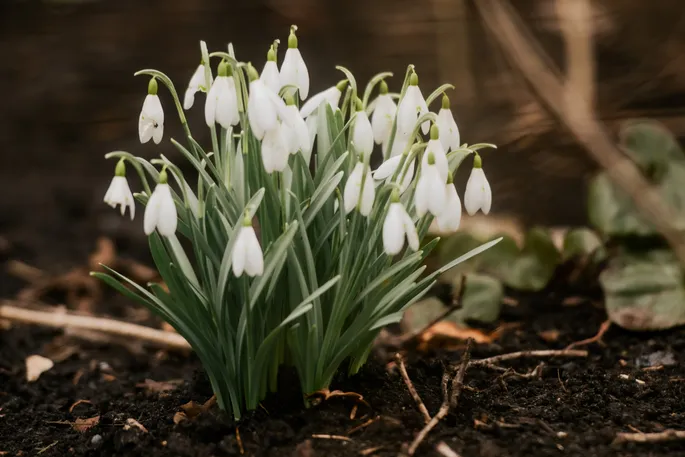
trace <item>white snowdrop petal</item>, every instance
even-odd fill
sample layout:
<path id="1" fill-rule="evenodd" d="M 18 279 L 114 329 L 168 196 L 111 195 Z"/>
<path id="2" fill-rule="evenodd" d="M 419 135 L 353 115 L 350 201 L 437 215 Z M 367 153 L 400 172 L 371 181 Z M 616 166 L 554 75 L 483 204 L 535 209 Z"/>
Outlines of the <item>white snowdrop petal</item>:
<path id="1" fill-rule="evenodd" d="M 492 201 L 492 195 L 491 188 L 487 179 L 484 173 L 482 178 L 483 182 L 483 189 L 484 193 L 482 202 L 481 207 L 482 212 L 486 215 L 490 213 Z"/>
<path id="2" fill-rule="evenodd" d="M 397 255 L 401 251 L 404 244 L 405 233 L 403 227 L 403 220 L 402 213 L 403 209 L 401 203 L 396 202 L 391 204 L 383 225 L 382 237 L 385 253 L 391 256 Z"/>
<path id="3" fill-rule="evenodd" d="M 461 201 L 454 185 L 452 184 L 446 184 L 446 196 L 445 207 L 441 215 L 437 217 L 437 225 L 441 232 L 449 233 L 457 230 L 460 225 L 462 211 L 461 206 Z"/>
<path id="4" fill-rule="evenodd" d="M 161 141 L 163 137 L 163 124 L 159 124 L 157 127 L 153 129 L 153 133 L 152 138 L 155 144 L 159 144 Z"/>
<path id="5" fill-rule="evenodd" d="M 402 156 L 399 155 L 392 157 L 382 163 L 373 173 L 373 178 L 377 180 L 383 180 L 389 178 L 391 178 L 397 168 L 401 162 Z"/>
<path id="6" fill-rule="evenodd" d="M 264 83 L 266 87 L 272 90 L 273 92 L 278 93 L 282 87 L 278 67 L 276 61 L 267 61 L 264 66 L 260 78 Z"/>
<path id="7" fill-rule="evenodd" d="M 367 115 L 364 111 L 358 111 L 355 116 L 353 136 L 353 141 L 358 151 L 366 158 L 372 153 L 374 141 L 372 128 Z"/>
<path id="8" fill-rule="evenodd" d="M 400 194 L 403 194 L 409 187 L 414 177 L 415 169 L 415 163 L 413 160 L 408 166 L 400 187 Z"/>
<path id="9" fill-rule="evenodd" d="M 262 275 L 264 268 L 263 253 L 255 232 L 252 226 L 248 227 L 243 227 L 241 230 L 245 232 L 245 236 L 243 240 L 245 243 L 245 272 L 252 277 Z"/>
<path id="10" fill-rule="evenodd" d="M 184 97 L 184 101 L 183 106 L 185 110 L 187 110 L 191 109 L 194 103 L 194 100 L 195 94 L 197 90 L 196 90 L 189 88 L 185 91 Z"/>
<path id="11" fill-rule="evenodd" d="M 356 207 L 361 191 L 363 172 L 364 167 L 362 163 L 357 163 L 354 168 L 347 181 L 343 193 L 343 205 L 346 214 L 350 213 Z"/>
<path id="12" fill-rule="evenodd" d="M 402 220 L 404 232 L 406 235 L 407 241 L 409 246 L 413 251 L 417 251 L 419 248 L 419 240 L 417 230 L 415 226 L 413 221 L 404 208 L 402 208 L 403 210 Z"/>
<path id="13" fill-rule="evenodd" d="M 158 190 L 159 184 L 150 197 L 146 205 L 144 215 L 144 233 L 148 235 L 152 234 L 157 226 L 157 222 L 159 217 L 161 201 L 161 196 Z"/>
<path id="14" fill-rule="evenodd" d="M 299 93 L 300 99 L 304 100 L 307 98 L 309 89 L 309 76 L 307 68 L 298 48 L 288 48 L 285 54 L 281 67 L 280 76 L 281 82 L 283 86 L 290 85 L 297 87 Z"/>
<path id="15" fill-rule="evenodd" d="M 432 214 L 437 217 L 444 211 L 446 198 L 445 191 L 445 185 L 440 178 L 438 170 L 436 169 L 430 183 L 430 197 L 428 201 L 428 208 L 431 213 Z"/>
<path id="16" fill-rule="evenodd" d="M 245 269 L 247 258 L 247 249 L 245 241 L 246 235 L 243 227 L 238 234 L 234 244 L 232 255 L 232 268 L 233 272 L 236 277 L 240 277 Z"/>
<path id="17" fill-rule="evenodd" d="M 425 169 L 421 174 L 418 181 L 414 198 L 415 198 L 415 204 L 417 215 L 422 218 L 428 211 L 429 202 L 430 198 L 430 192 L 431 188 L 430 177 L 426 177 Z"/>
<path id="18" fill-rule="evenodd" d="M 224 77 L 219 76 L 214 82 L 214 83 L 208 92 L 205 103 L 205 107 L 204 111 L 205 117 L 205 121 L 208 127 L 213 127 L 216 121 L 217 103 L 219 92 L 219 87 Z"/>
<path id="19" fill-rule="evenodd" d="M 485 177 L 482 168 L 473 168 L 469 177 L 464 194 L 464 207 L 469 215 L 473 215 L 484 205 L 485 187 L 483 181 Z M 489 183 L 487 188 L 489 189 Z"/>
<path id="20" fill-rule="evenodd" d="M 307 127 L 308 133 L 309 149 L 307 150 L 311 153 L 312 149 L 313 151 L 314 143 L 318 129 L 318 115 L 313 114 L 306 118 L 305 123 Z"/>
<path id="21" fill-rule="evenodd" d="M 374 112 L 372 114 L 371 123 L 374 136 L 374 140 L 376 144 L 383 144 L 388 141 L 392 128 L 393 120 L 396 114 L 397 108 L 389 94 L 381 94 L 378 98 Z"/>
<path id="22" fill-rule="evenodd" d="M 177 227 L 177 212 L 168 184 L 160 184 L 161 199 L 159 204 L 160 206 L 158 214 L 157 227 L 160 234 L 167 237 L 174 235 Z"/>
<path id="23" fill-rule="evenodd" d="M 313 96 L 303 104 L 300 110 L 301 116 L 306 119 L 326 100 L 334 111 L 337 107 L 342 94 L 337 87 L 333 86 Z"/>
<path id="24" fill-rule="evenodd" d="M 439 173 L 442 182 L 446 183 L 449 170 L 449 165 L 447 156 L 441 142 L 438 140 L 429 140 L 425 151 L 423 155 L 422 166 L 425 167 L 428 165 L 428 156 L 432 151 L 435 161 L 435 166 Z"/>
<path id="25" fill-rule="evenodd" d="M 375 189 L 372 177 L 370 171 L 367 166 L 367 171 L 366 176 L 364 180 L 360 208 L 360 213 L 364 216 L 369 216 L 372 209 L 375 198 Z"/>

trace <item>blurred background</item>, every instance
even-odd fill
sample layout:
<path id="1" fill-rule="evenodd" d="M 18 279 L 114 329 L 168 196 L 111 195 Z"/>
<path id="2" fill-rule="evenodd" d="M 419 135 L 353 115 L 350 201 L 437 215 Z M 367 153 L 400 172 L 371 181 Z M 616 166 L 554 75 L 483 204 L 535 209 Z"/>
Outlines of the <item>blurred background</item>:
<path id="1" fill-rule="evenodd" d="M 145 251 L 141 217 L 130 223 L 101 202 L 115 166 L 102 155 L 119 148 L 148 158 L 161 152 L 174 157 L 175 151 L 138 143 L 137 119 L 147 86 L 147 78 L 132 76 L 137 69 L 154 68 L 167 72 L 181 92 L 199 61 L 199 40 L 206 40 L 211 50 L 223 49 L 232 41 L 238 58 L 261 68 L 269 45 L 275 37 L 285 41 L 290 24 L 298 24 L 301 51 L 310 69 L 313 94 L 341 78 L 334 65 L 348 66 L 362 85 L 378 71 L 394 71 L 390 89 L 398 90 L 407 64 L 415 64 L 425 94 L 446 81 L 457 86 L 449 95 L 464 143 L 489 142 L 499 145 L 482 156 L 494 193 L 493 213 L 529 224 L 570 225 L 586 223 L 586 185 L 597 166 L 535 94 L 489 29 L 480 0 L 349 0 L 345 2 L 319 0 L 6 0 L 0 3 L 0 246 L 34 265 L 56 269 L 88 256 L 100 234 L 116 239 L 118 249 Z M 608 0 L 590 2 L 596 113 L 612 135 L 622 120 L 638 117 L 656 118 L 678 136 L 685 134 L 685 11 L 680 0 Z M 553 0 L 509 0 L 510 12 L 560 73 L 566 72 L 565 49 Z M 178 122 L 169 108 L 164 139 L 181 134 Z M 196 106 L 188 115 L 195 132 L 203 131 L 203 112 Z M 163 105 L 170 107 L 172 102 L 165 91 L 160 91 Z M 466 182 L 463 176 L 457 181 L 460 194 Z"/>

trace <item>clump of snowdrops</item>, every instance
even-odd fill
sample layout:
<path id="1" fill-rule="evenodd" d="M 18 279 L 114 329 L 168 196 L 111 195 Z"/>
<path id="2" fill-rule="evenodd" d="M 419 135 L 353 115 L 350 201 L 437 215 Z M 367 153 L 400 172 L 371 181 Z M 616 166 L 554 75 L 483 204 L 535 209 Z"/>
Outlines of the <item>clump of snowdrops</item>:
<path id="1" fill-rule="evenodd" d="M 493 145 L 461 145 L 459 131 L 451 113 L 445 84 L 424 100 L 413 65 L 408 67 L 400 93 L 389 93 L 387 72 L 375 76 L 362 92 L 350 71 L 338 66 L 345 79 L 309 98 L 309 72 L 298 48 L 298 39 L 293 25 L 280 69 L 277 64 L 278 40 L 270 47 L 261 74 L 252 64 L 238 61 L 230 44 L 227 52 L 209 52 L 202 41 L 200 63 L 192 75 L 182 101 L 169 77 L 155 69 L 136 72 L 150 77 L 139 120 L 140 143 L 162 143 L 166 116 L 157 91 L 164 85 L 173 98 L 186 138 L 169 142 L 198 173 L 192 182 L 163 154 L 151 161 L 119 150 L 105 157 L 118 159 L 113 180 L 103 200 L 134 218 L 134 198 L 145 206 L 143 224 L 153 258 L 165 283 L 142 286 L 110 269 L 94 275 L 155 312 L 187 339 L 203 363 L 220 406 L 239 418 L 242 412 L 256 408 L 268 391 L 276 388 L 279 367 L 287 364 L 296 367 L 304 394 L 327 387 L 342 364 L 353 374 L 364 364 L 380 328 L 400 320 L 405 309 L 427 292 L 439 274 L 484 250 L 497 241 L 481 246 L 426 276 L 423 262 L 439 240 L 421 243 L 434 219 L 442 232 L 456 231 L 461 219 L 461 202 L 451 177 L 466 156 L 474 154 L 473 167 L 463 200 L 467 213 L 490 212 L 491 193 L 477 150 Z M 193 138 L 185 113 L 197 104 L 198 92 L 204 93 L 204 117 L 212 140 L 208 151 Z M 133 196 L 126 179 L 127 165 L 138 173 L 143 190 Z M 374 149 L 385 159 L 375 172 L 369 166 Z M 428 109 L 439 96 L 442 100 L 437 115 Z"/>

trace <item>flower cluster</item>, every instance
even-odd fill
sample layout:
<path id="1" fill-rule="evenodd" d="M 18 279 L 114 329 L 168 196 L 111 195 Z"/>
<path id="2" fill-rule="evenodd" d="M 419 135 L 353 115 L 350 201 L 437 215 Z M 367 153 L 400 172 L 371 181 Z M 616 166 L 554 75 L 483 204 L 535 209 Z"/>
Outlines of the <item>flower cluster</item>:
<path id="1" fill-rule="evenodd" d="M 346 78 L 309 98 L 309 72 L 299 49 L 295 26 L 291 27 L 282 64 L 278 67 L 278 39 L 270 48 L 261 75 L 253 65 L 236 60 L 233 51 L 209 53 L 202 42 L 202 59 L 188 83 L 182 102 L 167 75 L 152 69 L 137 73 L 151 76 L 139 120 L 140 143 L 161 143 L 164 133 L 164 111 L 157 93 L 159 81 L 169 89 L 186 134 L 187 147 L 172 139 L 171 144 L 197 170 L 197 186 L 192 186 L 175 164 L 164 155 L 150 161 L 119 150 L 107 156 L 120 159 L 104 202 L 135 214 L 134 197 L 125 179 L 127 163 L 135 167 L 145 190 L 134 196 L 145 205 L 144 232 L 149 236 L 151 253 L 168 289 L 150 283 L 148 290 L 112 270 L 95 275 L 157 312 L 188 340 L 203 361 L 221 408 L 231 409 L 237 418 L 244 409 L 253 409 L 275 381 L 280 364 L 289 363 L 297 367 L 304 393 L 326 387 L 341 364 L 348 359 L 352 373 L 364 363 L 379 328 L 400 319 L 404 310 L 431 287 L 437 275 L 494 244 L 483 245 L 426 276 L 423 262 L 438 240 L 420 245 L 433 221 L 442 233 L 459 229 L 463 205 L 453 182 L 454 171 L 469 154 L 475 158 L 464 196 L 464 207 L 469 214 L 490 212 L 491 192 L 478 151 L 492 144 L 462 145 L 446 92 L 451 86 L 443 85 L 424 99 L 414 67 L 409 65 L 400 93 L 391 93 L 386 81 L 392 74 L 380 73 L 360 92 L 353 74 L 339 66 Z M 195 105 L 197 93 L 205 93 L 204 120 L 211 136 L 212 150 L 207 152 L 192 136 L 186 114 Z M 371 157 L 378 148 L 384 159 L 376 170 L 371 170 Z M 437 115 L 429 107 L 439 96 L 443 98 Z M 188 256 L 177 234 L 186 240 L 194 252 Z M 214 76 L 210 59 L 219 60 Z"/>

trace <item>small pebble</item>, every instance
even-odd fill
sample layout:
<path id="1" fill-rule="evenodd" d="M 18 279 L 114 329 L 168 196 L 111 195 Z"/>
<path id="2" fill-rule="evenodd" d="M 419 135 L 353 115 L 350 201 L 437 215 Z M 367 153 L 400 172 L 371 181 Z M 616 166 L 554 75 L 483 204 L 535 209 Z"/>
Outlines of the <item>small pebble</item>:
<path id="1" fill-rule="evenodd" d="M 101 444 L 103 440 L 103 437 L 99 434 L 97 434 L 93 436 L 90 443 L 96 446 Z"/>

